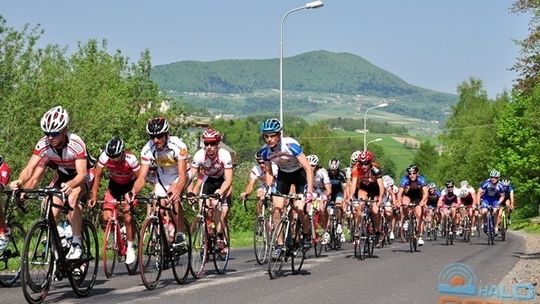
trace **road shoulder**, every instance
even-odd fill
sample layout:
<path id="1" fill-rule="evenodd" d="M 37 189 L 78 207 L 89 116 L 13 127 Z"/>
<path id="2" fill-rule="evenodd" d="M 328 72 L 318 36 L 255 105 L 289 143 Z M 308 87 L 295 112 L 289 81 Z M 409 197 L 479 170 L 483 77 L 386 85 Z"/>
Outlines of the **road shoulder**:
<path id="1" fill-rule="evenodd" d="M 529 282 L 536 286 L 540 281 L 540 235 L 536 234 L 528 233 L 521 231 L 512 231 L 511 237 L 515 237 L 515 236 L 523 238 L 525 242 L 525 252 L 516 252 L 514 253 L 519 259 L 512 270 L 505 276 L 500 284 L 508 286 L 520 282 Z M 536 291 L 538 296 L 540 296 L 540 291 L 537 286 Z"/>

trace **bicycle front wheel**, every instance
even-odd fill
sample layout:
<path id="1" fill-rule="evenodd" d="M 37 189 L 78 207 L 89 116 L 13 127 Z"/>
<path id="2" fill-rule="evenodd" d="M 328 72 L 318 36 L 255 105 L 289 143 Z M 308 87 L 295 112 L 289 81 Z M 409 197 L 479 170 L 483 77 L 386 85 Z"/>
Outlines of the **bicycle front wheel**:
<path id="1" fill-rule="evenodd" d="M 18 223 L 14 222 L 9 224 L 11 233 L 9 237 L 8 244 L 0 255 L 0 285 L 6 287 L 12 286 L 19 278 L 22 264 L 21 259 L 21 254 L 23 250 L 24 240 L 26 234 L 22 226 Z"/>
<path id="2" fill-rule="evenodd" d="M 171 260 L 173 267 L 173 274 L 178 284 L 183 284 L 186 282 L 189 272 L 190 268 L 191 256 L 191 234 L 188 227 L 187 223 L 184 219 L 184 223 L 185 247 L 178 246 L 178 244 L 174 244 L 171 253 Z"/>
<path id="3" fill-rule="evenodd" d="M 208 255 L 208 241 L 206 228 L 204 223 L 205 222 L 198 218 L 195 218 L 191 225 L 191 236 L 192 240 L 191 249 L 191 256 L 190 269 L 191 273 L 194 278 L 201 278 L 204 273 L 204 268 L 207 261 Z"/>
<path id="4" fill-rule="evenodd" d="M 105 232 L 103 238 L 103 248 L 102 255 L 103 269 L 106 277 L 109 278 L 112 276 L 117 258 L 118 244 L 116 236 L 117 236 L 117 224 L 111 221 L 109 221 L 106 226 Z"/>
<path id="5" fill-rule="evenodd" d="M 145 287 L 149 290 L 153 290 L 157 286 L 163 268 L 164 258 L 164 241 L 165 237 L 161 235 L 159 219 L 156 217 L 152 217 L 146 219 L 141 227 L 138 252 L 139 267 L 141 278 Z"/>
<path id="6" fill-rule="evenodd" d="M 293 245 L 291 253 L 291 261 L 292 273 L 296 275 L 300 272 L 301 268 L 302 268 L 305 257 L 305 252 L 302 246 L 302 226 L 300 220 L 296 220 L 294 227 L 290 227 L 289 233 L 292 233 Z M 318 247 L 315 247 L 316 252 Z M 322 244 L 321 249 L 322 251 Z M 319 254 L 320 256 L 320 249 Z"/>
<path id="7" fill-rule="evenodd" d="M 416 251 L 417 250 L 417 246 L 416 227 L 416 221 L 414 217 L 410 217 L 409 220 L 409 224 L 408 228 L 409 232 L 408 233 L 409 237 L 410 251 L 411 253 Z"/>
<path id="8" fill-rule="evenodd" d="M 136 274 L 138 268 L 139 262 L 138 255 L 139 235 L 140 231 L 138 226 L 135 222 L 135 219 L 133 219 L 133 247 L 134 251 L 137 255 L 136 256 L 135 262 L 134 262 L 130 264 L 126 264 L 126 267 L 129 275 L 133 275 Z M 126 241 L 127 243 L 127 238 Z"/>
<path id="9" fill-rule="evenodd" d="M 40 303 L 44 301 L 47 295 L 52 280 L 53 268 L 55 261 L 53 243 L 51 240 L 51 235 L 50 228 L 46 220 L 40 220 L 33 225 L 29 231 L 25 239 L 22 257 L 22 288 L 25 299 L 30 303 Z"/>
<path id="10" fill-rule="evenodd" d="M 253 239 L 254 245 L 254 251 L 256 260 L 259 265 L 265 264 L 267 258 L 268 248 L 268 232 L 266 229 L 267 225 L 265 219 L 262 217 L 258 217 L 255 221 L 254 235 Z"/>
<path id="11" fill-rule="evenodd" d="M 81 258 L 73 262 L 71 269 L 73 269 L 69 276 L 70 283 L 75 294 L 80 297 L 86 297 L 92 290 L 96 280 L 99 262 L 99 247 L 97 233 L 92 223 L 88 220 L 84 220 L 82 226 L 82 234 L 81 247 L 82 251 Z"/>
<path id="12" fill-rule="evenodd" d="M 270 243 L 269 251 L 268 256 L 268 273 L 271 279 L 276 279 L 279 275 L 282 269 L 285 256 L 285 248 L 278 249 L 278 239 L 281 237 L 285 238 L 285 234 L 286 222 L 281 220 L 274 228 L 272 233 L 272 237 Z M 284 247 L 283 245 L 280 247 Z"/>

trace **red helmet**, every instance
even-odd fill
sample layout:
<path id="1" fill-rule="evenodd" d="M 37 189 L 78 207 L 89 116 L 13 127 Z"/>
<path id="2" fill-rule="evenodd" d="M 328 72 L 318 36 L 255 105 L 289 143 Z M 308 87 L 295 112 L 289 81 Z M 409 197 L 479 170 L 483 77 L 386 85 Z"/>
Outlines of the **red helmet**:
<path id="1" fill-rule="evenodd" d="M 210 128 L 209 128 L 205 130 L 202 136 L 203 143 L 204 142 L 220 142 L 222 138 L 221 134 L 217 130 Z"/>
<path id="2" fill-rule="evenodd" d="M 359 154 L 358 159 L 358 161 L 362 163 L 368 163 L 373 161 L 374 156 L 372 152 L 368 151 L 363 151 Z"/>

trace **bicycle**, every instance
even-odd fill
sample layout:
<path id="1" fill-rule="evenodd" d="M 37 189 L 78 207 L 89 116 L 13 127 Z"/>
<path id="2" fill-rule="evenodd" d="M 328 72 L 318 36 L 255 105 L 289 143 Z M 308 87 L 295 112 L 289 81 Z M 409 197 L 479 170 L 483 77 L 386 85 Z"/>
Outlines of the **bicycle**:
<path id="1" fill-rule="evenodd" d="M 224 229 L 224 234 L 225 248 L 218 247 L 218 238 L 216 228 L 213 219 L 213 208 L 207 205 L 207 200 L 212 198 L 217 199 L 221 198 L 219 194 L 211 194 L 209 195 L 189 196 L 191 197 L 184 196 L 183 199 L 194 200 L 200 202 L 198 213 L 197 217 L 193 221 L 190 226 L 192 236 L 191 273 L 194 278 L 201 278 L 204 273 L 205 267 L 211 253 L 213 259 L 215 271 L 219 274 L 224 274 L 228 264 L 230 256 L 230 240 L 227 226 Z"/>
<path id="2" fill-rule="evenodd" d="M 268 273 L 271 279 L 276 279 L 280 274 L 283 267 L 283 263 L 288 261 L 290 258 L 292 271 L 293 274 L 298 274 L 302 268 L 305 257 L 305 252 L 302 247 L 302 224 L 293 207 L 294 201 L 300 198 L 296 195 L 288 195 L 277 193 L 273 193 L 271 196 L 283 197 L 288 201 L 280 219 L 277 224 L 273 226 L 270 244 L 270 250 L 274 250 L 274 252 L 270 253 L 268 264 Z M 284 241 L 283 245 L 278 244 L 278 240 L 282 237 Z"/>
<path id="3" fill-rule="evenodd" d="M 482 230 L 483 225 L 482 220 L 482 218 L 480 210 L 481 208 L 477 205 L 474 210 L 474 211 L 476 214 L 476 228 L 477 233 L 476 235 L 478 239 L 480 237 L 480 233 Z"/>
<path id="4" fill-rule="evenodd" d="M 488 237 L 488 245 L 494 245 L 495 232 L 494 229 L 494 224 L 493 207 L 489 205 L 487 207 L 486 224 L 486 229 L 485 231 Z"/>
<path id="5" fill-rule="evenodd" d="M 138 255 L 140 275 L 143 283 L 148 290 L 152 290 L 156 288 L 163 270 L 172 267 L 174 277 L 178 284 L 185 284 L 190 267 L 191 253 L 191 237 L 188 229 L 185 229 L 184 235 L 186 236 L 185 245 L 176 243 L 178 240 L 169 240 L 177 235 L 177 228 L 172 219 L 177 214 L 172 206 L 165 206 L 162 202 L 169 198 L 152 195 L 149 197 L 143 197 L 137 196 L 138 202 L 149 205 L 147 216 L 141 227 L 139 235 Z M 164 226 L 165 213 L 170 218 L 169 224 L 172 224 L 174 229 L 170 230 Z"/>
<path id="6" fill-rule="evenodd" d="M 321 241 L 323 237 L 323 233 L 324 229 L 319 225 L 321 215 L 319 210 L 320 200 L 319 198 L 314 198 L 310 209 L 309 204 L 305 204 L 305 213 L 308 214 L 310 221 L 310 226 L 309 228 L 312 239 L 312 246 L 316 257 L 320 257 L 322 252 L 323 245 Z"/>
<path id="7" fill-rule="evenodd" d="M 270 200 L 266 197 L 265 197 L 261 206 L 260 215 L 259 213 L 256 219 L 255 218 L 253 240 L 255 257 L 258 264 L 261 265 L 267 261 L 269 249 L 269 245 L 271 230 L 271 215 L 269 205 L 270 207 Z M 242 202 L 245 210 L 247 213 L 246 201 L 249 199 L 243 199 Z M 259 199 L 252 199 L 255 201 L 259 201 Z"/>
<path id="8" fill-rule="evenodd" d="M 332 202 L 327 209 L 328 210 L 329 218 L 330 226 L 329 224 L 329 229 L 330 239 L 329 243 L 325 245 L 325 251 L 328 251 L 329 249 L 338 250 L 342 248 L 341 236 L 342 236 L 343 231 L 339 232 L 338 231 L 338 227 L 339 223 L 337 219 L 336 213 L 335 206 Z"/>
<path id="9" fill-rule="evenodd" d="M 373 223 L 370 210 L 371 204 L 377 202 L 376 200 L 363 200 L 364 204 L 364 208 L 361 212 L 359 223 L 357 225 L 353 226 L 355 230 L 353 233 L 353 238 L 354 256 L 360 258 L 358 259 L 363 260 L 367 257 L 373 257 L 374 246 L 373 241 L 374 236 L 373 229 Z"/>
<path id="10" fill-rule="evenodd" d="M 508 222 L 507 207 L 505 206 L 501 206 L 499 209 L 501 214 L 500 215 L 500 227 L 499 231 L 501 239 L 501 241 L 505 241 L 506 239 L 506 232 L 508 228 Z"/>
<path id="11" fill-rule="evenodd" d="M 13 201 L 17 202 L 17 206 L 23 213 L 27 213 L 27 211 L 19 201 L 15 200 L 15 191 L 4 191 L 3 192 L 8 196 L 5 205 L 4 212 L 7 226 L 10 230 L 10 234 L 9 234 L 6 247 L 0 252 L 0 285 L 4 287 L 9 287 L 13 286 L 20 276 L 21 270 L 21 254 L 26 233 L 22 225 L 15 218 L 12 206 Z"/>
<path id="12" fill-rule="evenodd" d="M 74 210 L 69 205 L 66 194 L 54 188 L 39 188 L 37 189 L 19 189 L 16 195 L 25 194 L 27 198 L 44 199 L 44 204 L 42 205 L 40 218 L 33 224 L 25 238 L 22 260 L 22 288 L 25 299 L 30 303 L 40 303 L 45 300 L 53 280 L 60 280 L 67 277 L 74 292 L 78 297 L 87 297 L 92 290 L 96 280 L 98 268 L 99 254 L 98 239 L 96 230 L 90 221 L 83 219 L 82 225 L 81 244 L 82 253 L 80 258 L 76 260 L 68 260 L 66 256 L 71 246 L 68 242 L 63 242 L 58 232 L 55 218 L 53 214 L 53 208 L 58 208 L 65 213 Z M 53 202 L 53 196 L 60 196 L 64 204 L 60 205 Z"/>
<path id="13" fill-rule="evenodd" d="M 418 203 L 413 203 L 412 201 L 407 207 L 407 219 L 408 223 L 406 231 L 406 239 L 408 240 L 410 247 L 410 252 L 412 253 L 416 251 L 417 251 L 418 242 L 416 230 L 417 230 L 417 219 L 414 210 L 418 205 Z"/>
<path id="14" fill-rule="evenodd" d="M 428 240 L 432 241 L 436 241 L 437 240 L 438 228 L 438 223 L 435 214 L 435 208 L 433 207 L 429 207 L 428 205 L 429 211 L 427 212 L 430 212 L 429 220 L 426 220 L 425 229 L 427 233 L 428 239 Z"/>
<path id="15" fill-rule="evenodd" d="M 469 217 L 468 213 L 467 206 L 461 206 L 460 205 L 459 210 L 463 210 L 464 214 L 463 219 L 462 217 L 461 223 L 463 234 L 463 239 L 465 242 L 469 242 L 470 240 L 471 233 L 472 229 L 471 219 Z"/>
<path id="16" fill-rule="evenodd" d="M 111 203 L 115 206 L 114 207 L 105 228 L 103 238 L 103 250 L 102 255 L 103 269 L 106 277 L 110 278 L 113 274 L 116 261 L 121 262 L 125 259 L 127 250 L 127 237 L 126 232 L 121 230 L 117 209 L 126 201 L 121 201 L 113 200 Z M 133 243 L 133 249 L 137 252 L 138 250 L 139 236 L 139 231 L 136 223 L 132 204 L 129 204 L 129 211 L 132 217 L 133 232 L 134 236 Z M 130 264 L 126 264 L 128 274 L 132 275 L 136 273 L 138 266 L 138 260 L 136 256 L 135 262 Z M 105 202 L 101 201 L 97 202 L 102 204 Z"/>
<path id="17" fill-rule="evenodd" d="M 447 215 L 443 221 L 444 232 L 446 245 L 453 245 L 454 236 L 455 232 L 455 227 L 453 219 L 450 214 L 450 210 L 448 210 L 449 214 L 447 214 Z"/>

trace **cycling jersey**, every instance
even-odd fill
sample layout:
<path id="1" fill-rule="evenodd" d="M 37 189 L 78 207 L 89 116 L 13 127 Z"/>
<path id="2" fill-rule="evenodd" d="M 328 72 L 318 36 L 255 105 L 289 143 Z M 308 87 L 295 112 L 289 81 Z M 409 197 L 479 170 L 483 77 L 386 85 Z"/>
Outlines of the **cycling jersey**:
<path id="1" fill-rule="evenodd" d="M 320 168 L 314 173 L 313 190 L 319 194 L 324 193 L 326 189 L 324 185 L 330 184 L 330 179 L 327 171 L 323 168 Z"/>
<path id="2" fill-rule="evenodd" d="M 491 205 L 497 204 L 502 194 L 503 196 L 504 194 L 504 188 L 501 183 L 497 182 L 496 184 L 491 183 L 491 179 L 488 179 L 484 181 L 484 182 L 481 186 L 482 191 L 483 189 L 482 201 L 484 201 L 490 204 Z"/>
<path id="3" fill-rule="evenodd" d="M 335 201 L 338 196 L 342 197 L 344 192 L 343 187 L 343 183 L 345 183 L 346 179 L 345 175 L 341 172 L 336 170 L 333 175 L 333 170 L 329 170 L 328 174 L 330 181 L 332 192 L 331 197 L 331 201 Z"/>
<path id="4" fill-rule="evenodd" d="M 441 193 L 438 191 L 440 190 L 435 189 L 435 191 L 431 192 L 432 191 L 428 191 L 428 196 L 427 205 L 432 208 L 436 208 L 438 203 L 439 197 L 440 199 Z"/>
<path id="5" fill-rule="evenodd" d="M 267 172 L 263 171 L 263 166 L 256 165 L 251 169 L 250 173 L 250 177 L 248 177 L 252 180 L 257 180 L 258 178 L 258 187 L 260 188 L 264 188 L 267 186 L 266 183 L 266 173 Z M 274 185 L 271 186 L 275 186 L 277 174 L 278 174 L 278 168 L 276 164 L 271 162 L 272 174 L 274 177 Z"/>
<path id="6" fill-rule="evenodd" d="M 448 192 L 448 191 L 445 187 L 441 193 L 442 200 L 444 208 L 445 206 L 449 207 L 457 203 L 458 195 L 459 194 L 455 191 L 457 190 L 452 190 L 452 192 Z"/>
<path id="7" fill-rule="evenodd" d="M 119 185 L 124 185 L 132 182 L 135 178 L 134 172 L 138 171 L 140 167 L 139 163 L 136 157 L 133 153 L 126 151 L 124 153 L 124 157 L 121 162 L 117 162 L 111 159 L 107 156 L 105 152 L 102 152 L 98 160 L 98 166 L 107 168 L 109 172 L 109 176 L 110 180 Z"/>
<path id="8" fill-rule="evenodd" d="M 296 171 L 302 167 L 300 163 L 297 158 L 304 151 L 300 145 L 295 139 L 288 137 L 283 137 L 277 145 L 273 148 L 269 147 L 268 145 L 264 145 L 261 150 L 261 153 L 264 161 L 266 162 L 270 161 L 275 163 L 278 167 L 280 171 L 291 173 Z"/>
<path id="9" fill-rule="evenodd" d="M 4 189 L 7 185 L 9 181 L 11 174 L 11 170 L 6 161 L 4 161 L 0 166 L 0 187 L 1 185 Z"/>
<path id="10" fill-rule="evenodd" d="M 204 148 L 196 152 L 191 163 L 192 168 L 197 168 L 202 167 L 202 175 L 214 178 L 220 178 L 224 176 L 225 169 L 229 169 L 233 167 L 232 158 L 230 153 L 226 150 L 220 147 L 217 152 L 217 157 L 213 158 L 208 157 Z"/>
<path id="11" fill-rule="evenodd" d="M 382 178 L 382 173 L 379 167 L 376 163 L 373 163 L 371 168 L 368 171 L 364 172 L 361 168 L 360 166 L 355 166 L 352 170 L 352 178 L 357 177 L 358 181 L 357 188 L 361 188 L 364 186 L 374 185 L 377 184 L 377 180 L 381 178 Z"/>
<path id="12" fill-rule="evenodd" d="M 513 187 L 510 185 L 506 186 L 503 186 L 504 191 L 505 195 L 505 199 L 510 199 L 510 194 L 513 193 Z"/>
<path id="13" fill-rule="evenodd" d="M 87 156 L 85 143 L 82 140 L 78 135 L 69 132 L 66 137 L 66 142 L 63 148 L 58 149 L 50 146 L 46 136 L 42 137 L 38 142 L 35 147 L 33 154 L 41 157 L 43 159 L 39 162 L 45 164 L 56 170 L 62 180 L 66 181 L 75 177 L 77 173 L 75 163 L 76 159 L 86 159 Z"/>
<path id="14" fill-rule="evenodd" d="M 427 186 L 426 180 L 424 176 L 418 174 L 416 180 L 411 180 L 409 175 L 403 176 L 400 182 L 400 188 L 404 188 L 403 195 L 404 195 L 412 199 L 421 199 L 423 195 L 423 191 L 422 188 L 426 186 Z"/>

